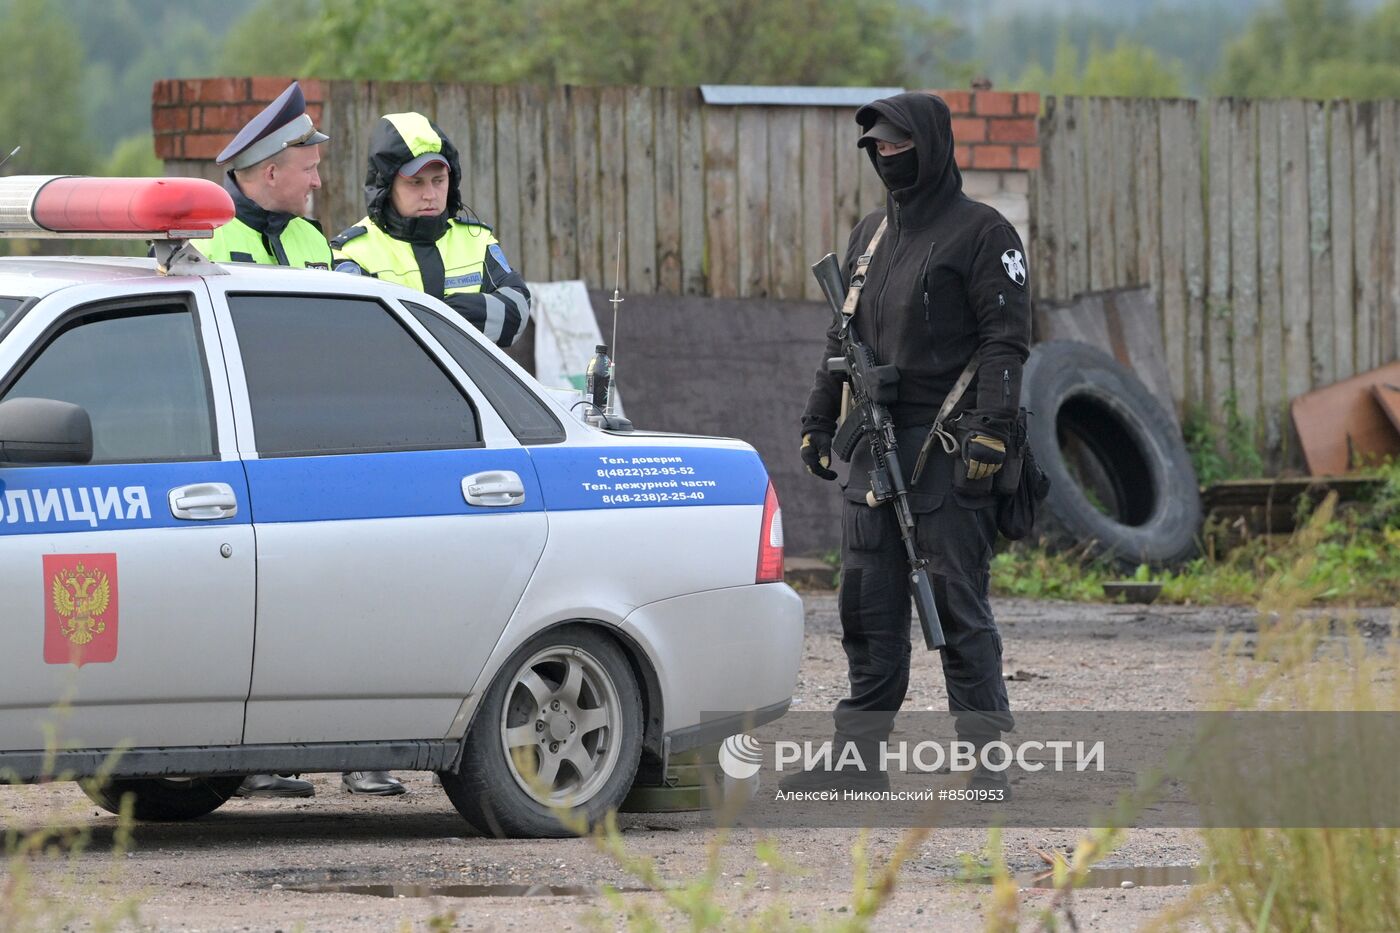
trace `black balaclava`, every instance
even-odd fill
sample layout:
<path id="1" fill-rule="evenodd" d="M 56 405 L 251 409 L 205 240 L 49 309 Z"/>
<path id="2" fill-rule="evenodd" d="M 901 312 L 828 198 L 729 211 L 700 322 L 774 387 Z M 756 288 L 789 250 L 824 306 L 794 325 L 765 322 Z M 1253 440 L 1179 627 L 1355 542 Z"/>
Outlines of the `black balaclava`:
<path id="1" fill-rule="evenodd" d="M 962 190 L 962 177 L 954 158 L 954 143 L 951 128 L 951 114 L 945 102 L 937 96 L 921 92 L 908 92 L 872 102 L 857 111 L 856 118 L 863 134 L 882 118 L 910 135 L 915 144 L 913 149 L 891 157 L 879 158 L 872 140 L 862 144 L 889 191 L 890 207 L 898 206 L 900 222 L 921 225 L 932 221 Z M 911 163 L 917 168 L 912 174 L 908 168 Z"/>
<path id="2" fill-rule="evenodd" d="M 890 156 L 876 154 L 875 161 L 876 170 L 886 187 L 891 192 L 912 186 L 917 181 L 919 172 L 918 153 L 917 148 L 912 148 Z"/>

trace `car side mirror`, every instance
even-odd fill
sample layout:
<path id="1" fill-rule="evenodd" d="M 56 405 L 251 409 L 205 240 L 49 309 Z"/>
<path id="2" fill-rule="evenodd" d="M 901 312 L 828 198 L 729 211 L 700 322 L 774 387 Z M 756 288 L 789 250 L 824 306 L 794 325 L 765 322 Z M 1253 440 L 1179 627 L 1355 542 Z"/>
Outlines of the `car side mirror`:
<path id="1" fill-rule="evenodd" d="M 0 403 L 0 463 L 21 464 L 85 464 L 91 461 L 93 453 L 92 429 L 89 415 L 81 406 L 56 400 L 39 398 L 12 398 Z"/>

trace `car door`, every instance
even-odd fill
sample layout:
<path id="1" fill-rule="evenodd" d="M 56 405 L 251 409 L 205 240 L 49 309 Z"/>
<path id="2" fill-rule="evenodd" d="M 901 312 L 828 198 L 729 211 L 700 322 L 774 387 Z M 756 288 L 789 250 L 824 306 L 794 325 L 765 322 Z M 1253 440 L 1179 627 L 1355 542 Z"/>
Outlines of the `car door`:
<path id="1" fill-rule="evenodd" d="M 248 742 L 357 741 L 443 737 L 517 604 L 544 547 L 547 524 L 533 467 L 524 449 L 421 325 L 387 299 L 319 292 L 250 293 L 212 282 L 216 296 L 249 483 L 258 553 L 257 637 L 246 733 Z M 323 288 L 327 276 L 304 277 Z"/>
<path id="2" fill-rule="evenodd" d="M 229 745 L 240 743 L 251 668 L 255 556 L 243 467 L 237 457 L 226 378 L 203 282 L 187 280 L 142 288 L 140 294 L 111 300 L 112 287 L 82 286 L 59 291 L 26 312 L 0 343 L 0 403 L 17 398 L 49 398 L 80 405 L 92 419 L 93 457 L 89 464 L 28 466 L 0 461 L 0 595 L 0 749 L 43 749 L 50 738 L 70 747 Z"/>

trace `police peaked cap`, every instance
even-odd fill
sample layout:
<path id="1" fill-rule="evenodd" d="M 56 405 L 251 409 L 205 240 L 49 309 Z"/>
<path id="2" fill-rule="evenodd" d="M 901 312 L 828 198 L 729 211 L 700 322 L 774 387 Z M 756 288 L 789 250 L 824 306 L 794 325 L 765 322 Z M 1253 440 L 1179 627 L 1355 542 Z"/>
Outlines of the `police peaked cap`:
<path id="1" fill-rule="evenodd" d="M 230 163 L 234 170 L 244 169 L 278 154 L 287 148 L 314 145 L 327 141 L 329 137 L 315 128 L 306 110 L 305 98 L 298 82 L 294 82 L 259 114 L 247 123 L 217 157 L 216 162 L 221 165 Z"/>
<path id="2" fill-rule="evenodd" d="M 394 177 L 412 163 L 418 163 L 409 170 L 414 171 L 426 161 L 425 156 L 438 155 L 449 169 L 449 186 L 446 216 L 453 217 L 460 212 L 463 204 L 459 189 L 463 177 L 457 149 L 438 126 L 423 115 L 415 112 L 387 114 L 380 118 L 371 134 L 365 188 L 367 213 L 376 224 L 383 225 L 385 207 L 389 204 Z"/>

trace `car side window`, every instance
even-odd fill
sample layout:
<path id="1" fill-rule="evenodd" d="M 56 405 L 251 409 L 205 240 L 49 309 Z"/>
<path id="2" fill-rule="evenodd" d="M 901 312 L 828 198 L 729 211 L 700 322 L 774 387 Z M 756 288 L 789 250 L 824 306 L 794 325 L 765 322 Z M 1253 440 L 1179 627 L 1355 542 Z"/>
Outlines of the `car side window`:
<path id="1" fill-rule="evenodd" d="M 411 302 L 403 303 L 465 371 L 522 444 L 560 443 L 567 438 L 563 427 L 548 406 L 485 348 L 459 328 L 428 308 Z"/>
<path id="2" fill-rule="evenodd" d="M 192 310 L 182 304 L 88 311 L 66 319 L 4 392 L 3 399 L 27 397 L 55 399 L 83 406 L 92 421 L 94 463 L 175 461 L 213 458 L 215 448 L 210 390 Z"/>
<path id="3" fill-rule="evenodd" d="M 378 301 L 345 297 L 243 294 L 230 296 L 228 302 L 241 353 L 259 456 L 268 457 L 481 447 L 480 423 L 470 402 L 426 348 Z"/>

